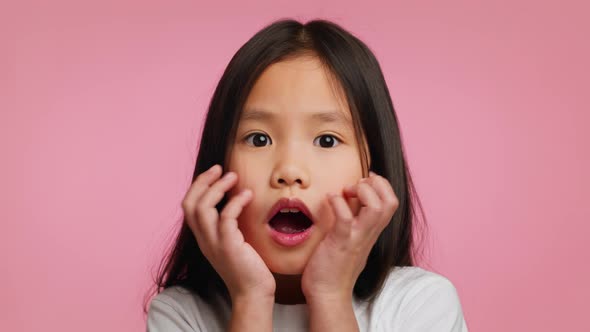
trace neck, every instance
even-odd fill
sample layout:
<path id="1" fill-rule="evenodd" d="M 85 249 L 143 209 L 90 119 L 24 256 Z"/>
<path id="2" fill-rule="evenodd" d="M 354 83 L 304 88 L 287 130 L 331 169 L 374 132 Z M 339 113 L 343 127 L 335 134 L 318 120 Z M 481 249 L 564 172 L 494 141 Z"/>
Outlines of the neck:
<path id="1" fill-rule="evenodd" d="M 301 289 L 301 275 L 290 275 L 278 274 L 274 273 L 276 284 L 275 303 L 282 304 L 301 304 L 306 303 L 305 298 Z"/>

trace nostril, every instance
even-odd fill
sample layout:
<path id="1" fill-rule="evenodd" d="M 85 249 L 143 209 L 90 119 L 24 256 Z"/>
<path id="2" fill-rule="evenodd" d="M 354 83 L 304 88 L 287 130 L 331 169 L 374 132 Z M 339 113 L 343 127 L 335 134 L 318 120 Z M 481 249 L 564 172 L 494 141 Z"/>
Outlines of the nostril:
<path id="1" fill-rule="evenodd" d="M 279 184 L 286 184 L 287 182 L 287 181 L 281 178 L 279 178 L 278 181 Z M 300 179 L 296 179 L 295 182 L 299 184 L 302 184 L 302 180 Z"/>

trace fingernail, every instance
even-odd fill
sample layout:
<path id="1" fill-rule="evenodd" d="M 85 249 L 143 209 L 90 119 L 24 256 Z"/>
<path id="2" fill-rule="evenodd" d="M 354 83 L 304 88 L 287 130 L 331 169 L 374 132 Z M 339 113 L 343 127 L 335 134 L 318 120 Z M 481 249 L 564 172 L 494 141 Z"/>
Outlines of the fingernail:
<path id="1" fill-rule="evenodd" d="M 246 196 L 246 197 L 251 195 L 252 193 L 252 191 L 248 189 L 244 189 L 242 192 L 242 195 Z"/>
<path id="2" fill-rule="evenodd" d="M 370 176 L 376 176 L 376 173 L 375 173 L 371 171 L 369 172 Z"/>
<path id="3" fill-rule="evenodd" d="M 235 178 L 236 177 L 236 173 L 229 171 L 231 172 L 226 173 L 224 176 L 225 179 L 230 180 Z"/>

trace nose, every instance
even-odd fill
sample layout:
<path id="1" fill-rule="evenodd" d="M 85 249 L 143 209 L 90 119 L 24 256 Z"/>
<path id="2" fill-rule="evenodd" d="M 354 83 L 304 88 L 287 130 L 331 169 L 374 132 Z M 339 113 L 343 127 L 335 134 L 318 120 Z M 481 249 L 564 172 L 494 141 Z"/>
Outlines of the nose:
<path id="1" fill-rule="evenodd" d="M 301 161 L 296 161 L 292 158 L 286 159 L 286 157 L 281 159 L 273 170 L 271 177 L 271 186 L 274 188 L 289 187 L 297 185 L 303 189 L 309 187 L 309 173 L 305 168 Z"/>

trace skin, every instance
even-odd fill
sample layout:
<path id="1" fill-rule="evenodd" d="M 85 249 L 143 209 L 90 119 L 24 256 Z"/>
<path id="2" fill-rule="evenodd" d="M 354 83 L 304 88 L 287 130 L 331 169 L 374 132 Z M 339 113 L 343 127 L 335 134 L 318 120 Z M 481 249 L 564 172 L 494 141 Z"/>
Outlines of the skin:
<path id="1" fill-rule="evenodd" d="M 239 174 L 240 180 L 230 192 L 231 196 L 245 188 L 253 190 L 255 198 L 244 209 L 239 217 L 239 226 L 246 239 L 261 256 L 272 272 L 284 275 L 301 275 L 310 256 L 335 223 L 326 196 L 327 192 L 341 192 L 344 185 L 356 183 L 363 177 L 359 151 L 352 124 L 350 112 L 331 86 L 326 75 L 316 60 L 299 58 L 293 61 L 281 62 L 270 66 L 261 76 L 247 98 L 237 131 L 235 141 L 229 157 L 228 170 Z M 307 241 L 297 248 L 286 248 L 277 244 L 267 235 L 267 216 L 273 205 L 280 197 L 296 197 L 303 201 L 311 212 L 315 230 Z M 322 135 L 332 135 L 340 141 L 334 147 L 324 148 L 318 143 Z M 322 112 L 328 112 L 341 117 L 341 122 L 325 122 L 313 116 Z M 253 146 L 254 139 L 260 139 L 264 134 L 273 143 L 260 147 Z M 265 118 L 252 118 L 256 112 Z"/>
<path id="2" fill-rule="evenodd" d="M 375 174 L 363 177 L 360 154 L 352 125 L 351 114 L 341 91 L 315 58 L 299 57 L 269 66 L 255 84 L 245 104 L 234 142 L 228 153 L 227 172 L 222 178 L 222 168 L 217 165 L 200 175 L 190 188 L 183 202 L 183 209 L 201 249 L 228 287 L 234 306 L 230 328 L 268 330 L 272 328 L 272 303 L 309 303 L 311 330 L 358 330 L 352 306 L 352 289 L 377 238 L 397 208 L 398 200 L 387 180 Z M 282 197 L 296 197 L 304 202 L 312 214 L 313 228 L 310 237 L 303 243 L 294 247 L 282 247 L 269 236 L 267 215 L 275 202 Z M 218 214 L 215 206 L 227 192 L 230 198 L 224 209 Z"/>

